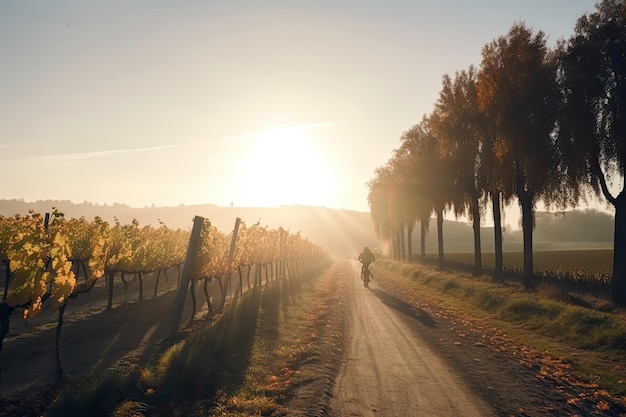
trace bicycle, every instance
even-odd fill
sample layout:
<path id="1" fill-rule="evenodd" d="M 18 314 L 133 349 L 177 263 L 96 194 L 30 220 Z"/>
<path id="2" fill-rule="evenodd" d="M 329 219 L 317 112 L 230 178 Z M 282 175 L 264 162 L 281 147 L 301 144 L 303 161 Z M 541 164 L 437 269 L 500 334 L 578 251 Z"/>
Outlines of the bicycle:
<path id="1" fill-rule="evenodd" d="M 367 268 L 363 267 L 362 266 L 361 273 L 361 279 L 363 282 L 366 289 L 373 278 L 373 273 L 370 265 L 368 264 Z"/>

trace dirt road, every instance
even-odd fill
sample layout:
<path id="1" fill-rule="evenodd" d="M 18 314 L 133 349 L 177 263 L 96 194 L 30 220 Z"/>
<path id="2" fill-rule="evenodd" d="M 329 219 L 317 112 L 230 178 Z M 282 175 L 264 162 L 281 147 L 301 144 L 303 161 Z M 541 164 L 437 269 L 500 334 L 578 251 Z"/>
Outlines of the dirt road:
<path id="1" fill-rule="evenodd" d="M 482 417 L 495 415 L 488 405 L 470 392 L 455 372 L 420 338 L 419 331 L 420 322 L 427 325 L 433 321 L 426 313 L 415 309 L 402 313 L 390 306 L 385 293 L 377 289 L 375 278 L 369 289 L 364 287 L 358 277 L 359 264 L 355 262 L 353 276 L 350 280 L 350 308 L 348 353 L 344 360 L 335 385 L 331 407 L 331 415 L 335 417 L 344 416 L 449 416 Z"/>

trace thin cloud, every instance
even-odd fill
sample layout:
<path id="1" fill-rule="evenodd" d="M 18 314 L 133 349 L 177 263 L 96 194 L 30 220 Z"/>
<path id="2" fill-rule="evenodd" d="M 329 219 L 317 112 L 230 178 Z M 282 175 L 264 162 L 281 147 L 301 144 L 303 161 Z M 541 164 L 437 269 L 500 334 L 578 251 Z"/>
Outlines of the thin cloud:
<path id="1" fill-rule="evenodd" d="M 65 154 L 57 154 L 38 156 L 26 159 L 6 160 L 4 162 L 16 163 L 33 162 L 41 161 L 51 163 L 59 163 L 65 161 L 80 160 L 100 157 L 104 157 L 115 154 L 152 151 L 170 148 L 174 145 L 162 145 L 164 146 L 148 147 L 143 148 L 121 149 L 99 151 Z"/>

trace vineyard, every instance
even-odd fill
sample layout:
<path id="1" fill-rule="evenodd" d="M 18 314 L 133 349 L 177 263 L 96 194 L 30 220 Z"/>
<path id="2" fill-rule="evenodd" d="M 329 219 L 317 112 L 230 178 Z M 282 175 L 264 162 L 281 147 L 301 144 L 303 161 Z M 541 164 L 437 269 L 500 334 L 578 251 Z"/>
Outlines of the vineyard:
<path id="1" fill-rule="evenodd" d="M 328 256 L 325 250 L 297 234 L 292 234 L 281 228 L 272 230 L 257 224 L 249 225 L 237 218 L 232 233 L 218 231 L 207 219 L 195 217 L 192 231 L 173 230 L 161 223 L 158 227 L 140 226 L 136 220 L 126 225 L 117 221 L 112 226 L 98 217 L 91 221 L 82 218 L 66 219 L 62 212 L 55 210 L 45 216 L 32 212 L 25 216 L 0 217 L 0 268 L 2 287 L 0 306 L 0 350 L 12 327 L 21 321 L 35 323 L 39 316 L 56 314 L 55 339 L 57 377 L 61 380 L 66 376 L 62 356 L 61 338 L 66 310 L 71 312 L 73 304 L 87 300 L 91 310 L 91 295 L 98 294 L 104 310 L 111 310 L 120 300 L 119 290 L 125 291 L 122 299 L 126 302 L 128 287 L 133 284 L 135 301 L 142 303 L 150 302 L 171 291 L 174 284 L 179 288 L 175 299 L 160 307 L 169 313 L 166 337 L 176 338 L 183 312 L 182 306 L 188 291 L 190 303 L 186 303 L 185 318 L 190 324 L 199 312 L 197 292 L 201 291 L 204 297 L 205 313 L 209 316 L 222 312 L 229 296 L 233 302 L 248 289 L 290 276 L 295 276 Z M 11 384 L 12 374 L 0 374 L 1 379 Z"/>
<path id="2" fill-rule="evenodd" d="M 536 281 L 540 283 L 551 283 L 569 292 L 593 295 L 608 299 L 610 295 L 610 281 L 612 274 L 613 250 L 597 250 L 539 251 L 533 253 L 534 261 L 534 272 Z M 521 280 L 523 268 L 523 252 L 505 252 L 503 255 L 504 269 L 508 279 Z M 451 266 L 471 271 L 474 264 L 474 253 L 447 253 L 445 257 L 446 263 Z M 495 263 L 495 254 L 490 252 L 482 254 L 483 267 L 487 271 L 493 271 Z M 428 253 L 427 257 L 428 263 L 437 264 L 437 255 Z"/>

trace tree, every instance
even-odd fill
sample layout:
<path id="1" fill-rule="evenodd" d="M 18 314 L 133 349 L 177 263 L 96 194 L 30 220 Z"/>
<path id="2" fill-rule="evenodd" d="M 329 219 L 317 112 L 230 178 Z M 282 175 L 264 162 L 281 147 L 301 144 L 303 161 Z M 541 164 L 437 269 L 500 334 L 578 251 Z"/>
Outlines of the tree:
<path id="1" fill-rule="evenodd" d="M 369 191 L 368 196 L 368 200 L 370 207 L 370 214 L 374 223 L 376 233 L 378 238 L 388 244 L 388 250 L 393 258 L 399 260 L 404 258 L 403 231 L 404 227 L 407 223 L 405 209 L 403 202 L 403 196 L 399 189 L 398 183 L 400 178 L 397 167 L 392 159 L 385 165 L 376 169 L 374 178 L 368 182 Z"/>
<path id="2" fill-rule="evenodd" d="M 407 144 L 414 143 L 411 138 L 419 131 L 415 127 L 404 133 L 401 138 L 403 145 L 394 152 L 394 163 L 397 168 L 399 193 L 401 194 L 407 229 L 408 251 L 408 259 L 412 262 L 412 231 L 417 221 L 420 221 L 420 242 L 421 260 L 424 264 L 426 260 L 425 251 L 425 237 L 428 231 L 430 216 L 432 209 L 432 204 L 423 186 L 424 180 L 423 176 L 429 174 L 420 171 L 421 165 L 419 160 L 420 156 L 415 149 L 411 149 Z"/>
<path id="3" fill-rule="evenodd" d="M 402 143 L 397 152 L 407 158 L 404 165 L 409 167 L 411 171 L 409 175 L 414 186 L 415 191 L 419 197 L 414 203 L 420 223 L 427 225 L 430 214 L 434 209 L 437 219 L 439 267 L 444 269 L 443 228 L 443 214 L 450 206 L 451 199 L 454 194 L 454 185 L 450 167 L 451 159 L 446 157 L 439 152 L 438 142 L 432 127 L 437 121 L 437 112 L 430 115 L 423 117 L 422 121 L 407 132 L 401 137 Z M 422 227 L 422 258 L 424 258 L 424 235 L 428 228 Z"/>
<path id="4" fill-rule="evenodd" d="M 577 22 L 574 35 L 561 46 L 559 79 L 564 98 L 559 121 L 559 144 L 566 162 L 568 183 L 571 199 L 581 198 L 581 189 L 590 188 L 595 195 L 603 195 L 615 209 L 614 253 L 612 287 L 612 300 L 619 304 L 626 304 L 626 185 L 624 181 L 626 156 L 626 3 L 619 0 L 604 0 L 596 5 L 596 11 L 582 16 Z M 615 195 L 609 190 L 615 179 L 622 181 L 621 190 Z"/>
<path id="5" fill-rule="evenodd" d="M 494 251 L 495 259 L 493 276 L 494 280 L 499 281 L 503 280 L 503 246 L 502 223 L 502 211 L 505 205 L 509 204 L 513 198 L 513 186 L 505 186 L 504 178 L 501 176 L 504 169 L 502 162 L 498 157 L 497 152 L 497 130 L 495 120 L 488 117 L 483 117 L 481 127 L 481 163 L 479 169 L 479 174 L 488 198 L 491 200 L 493 220 L 494 224 Z M 479 92 L 481 88 L 481 83 L 479 82 L 477 88 Z"/>
<path id="6" fill-rule="evenodd" d="M 402 241 L 402 251 L 404 256 L 404 244 L 405 240 L 404 231 L 406 227 L 406 260 L 412 263 L 413 257 L 412 238 L 413 230 L 418 219 L 417 211 L 415 207 L 417 194 L 412 182 L 410 166 L 406 166 L 408 161 L 400 151 L 396 150 L 394 157 L 388 162 L 394 166 L 395 176 L 395 189 L 392 197 L 396 212 L 401 224 L 401 232 L 400 237 Z"/>
<path id="7" fill-rule="evenodd" d="M 548 205 L 558 199 L 560 187 L 558 172 L 559 162 L 554 136 L 557 107 L 559 97 L 556 82 L 555 60 L 547 47 L 543 31 L 534 34 L 521 23 L 515 23 L 507 34 L 486 45 L 483 49 L 480 72 L 478 76 L 481 87 L 479 91 L 479 105 L 486 115 L 494 120 L 496 132 L 495 152 L 501 162 L 503 185 L 516 195 L 521 206 L 524 253 L 524 264 L 523 283 L 526 288 L 532 287 L 534 282 L 532 242 L 534 208 L 537 201 L 542 198 Z"/>
<path id="8" fill-rule="evenodd" d="M 374 178 L 367 183 L 369 189 L 368 196 L 368 203 L 370 207 L 370 215 L 374 224 L 375 233 L 378 239 L 387 242 L 391 239 L 392 233 L 392 224 L 388 205 L 389 197 L 389 186 L 391 179 L 391 173 L 389 167 L 384 166 L 376 169 Z"/>
<path id="9" fill-rule="evenodd" d="M 436 106 L 437 116 L 433 129 L 436 133 L 440 153 L 450 160 L 450 167 L 451 179 L 455 182 L 454 211 L 457 216 L 469 212 L 469 218 L 473 221 L 474 244 L 474 276 L 482 275 L 482 265 L 480 231 L 481 216 L 480 201 L 484 193 L 479 172 L 481 161 L 480 153 L 482 148 L 481 133 L 482 115 L 479 111 L 475 68 L 471 67 L 466 71 L 457 72 L 453 81 L 447 73 L 443 78 L 442 87 Z"/>

